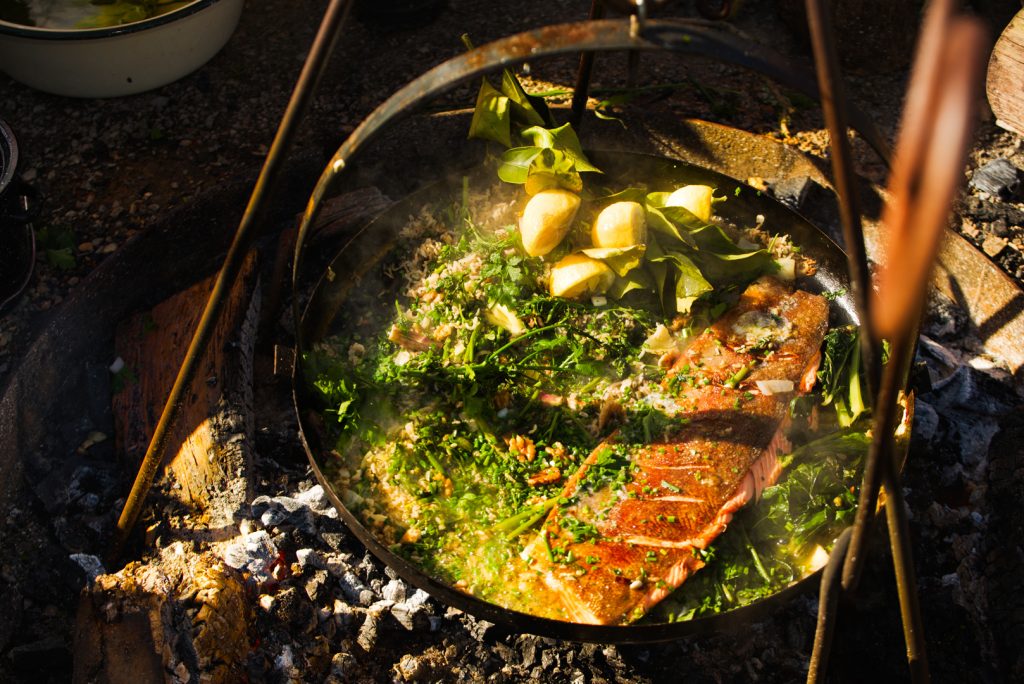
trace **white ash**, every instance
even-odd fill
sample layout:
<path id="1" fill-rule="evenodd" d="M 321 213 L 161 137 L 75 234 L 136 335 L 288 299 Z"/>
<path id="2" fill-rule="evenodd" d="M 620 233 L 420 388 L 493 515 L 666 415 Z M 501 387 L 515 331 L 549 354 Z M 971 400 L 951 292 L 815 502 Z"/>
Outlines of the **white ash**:
<path id="1" fill-rule="evenodd" d="M 250 506 L 252 516 L 266 528 L 278 528 L 286 525 L 298 527 L 308 534 L 316 534 L 317 528 L 314 520 L 315 516 L 321 515 L 337 519 L 337 510 L 332 507 L 322 487 L 318 484 L 292 496 L 261 496 L 254 499 Z"/>
<path id="2" fill-rule="evenodd" d="M 225 546 L 221 552 L 221 556 L 227 565 L 233 568 L 248 571 L 260 585 L 273 580 L 273 568 L 279 557 L 279 551 L 268 533 L 264 530 L 258 530 L 247 535 L 237 538 Z"/>

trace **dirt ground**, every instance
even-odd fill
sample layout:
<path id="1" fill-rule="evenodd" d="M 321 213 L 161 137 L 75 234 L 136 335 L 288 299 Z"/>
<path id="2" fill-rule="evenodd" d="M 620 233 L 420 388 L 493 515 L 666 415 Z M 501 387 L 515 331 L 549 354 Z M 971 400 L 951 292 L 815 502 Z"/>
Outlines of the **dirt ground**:
<path id="1" fill-rule="evenodd" d="M 36 226 L 40 249 L 33 282 L 21 300 L 0 321 L 0 385 L 6 383 L 38 330 L 66 297 L 87 282 L 90 273 L 136 235 L 163 226 L 170 212 L 206 202 L 224 188 L 252 180 L 261 166 L 325 6 L 323 0 L 249 0 L 236 33 L 221 52 L 197 72 L 163 88 L 136 96 L 103 100 L 77 100 L 40 93 L 0 75 L 0 115 L 16 133 L 21 153 L 20 174 L 39 191 L 43 206 Z M 518 31 L 586 18 L 589 2 L 449 0 L 438 15 L 410 26 L 378 23 L 354 17 L 344 31 L 295 146 L 293 170 L 320 166 L 364 117 L 409 80 L 464 49 L 458 36 L 467 32 L 478 45 Z M 818 158 L 827 158 L 827 136 L 814 103 L 764 79 L 705 59 L 643 55 L 638 73 L 638 85 L 657 85 L 612 110 L 628 127 L 630 112 L 645 107 L 680 117 L 699 117 L 774 137 Z M 872 116 L 890 142 L 896 133 L 915 24 L 895 24 L 892 15 L 869 13 L 844 17 L 842 41 L 852 101 Z M 37 557 L 30 560 L 48 589 L 16 606 L 0 606 L 0 646 L 0 675 L 46 658 L 52 667 L 43 679 L 63 682 L 70 671 L 70 618 L 82 577 L 59 569 L 61 564 Z M 1017 282 L 1024 282 L 1024 222 L 1015 219 L 1024 208 L 1019 198 L 1001 203 L 1005 217 L 979 216 L 977 211 L 961 211 L 955 227 Z M 743 4 L 730 29 L 810 66 L 793 2 Z M 701 663 L 701 644 L 668 651 L 583 649 L 579 661 L 605 663 L 592 671 L 639 681 L 668 681 L 673 669 L 648 659 L 668 654 Z M 965 176 L 992 159 L 1005 158 L 1024 169 L 1024 140 L 998 128 L 985 112 Z M 0 542 L 24 549 L 55 534 L 46 524 L 47 502 L 36 502 L 34 511 L 8 512 L 5 530 L 17 529 L 17 537 Z M 707 645 L 708 654 L 731 649 L 747 659 L 743 670 L 715 679 L 785 681 L 784 675 L 764 670 L 750 641 L 735 637 Z M 567 58 L 529 64 L 523 78 L 538 89 L 572 87 L 575 61 Z M 604 55 L 597 60 L 595 88 L 623 88 L 627 81 L 625 55 Z M 996 35 L 1019 7 L 1015 1 L 972 3 Z M 861 139 L 854 138 L 859 174 L 876 184 L 884 181 L 885 167 Z M 53 636 L 18 641 L 14 616 L 36 614 Z M 513 636 L 491 637 L 494 657 L 503 658 L 504 649 L 518 652 L 545 647 Z M 476 85 L 462 86 L 431 106 L 438 109 L 472 106 Z M 457 649 L 441 660 L 458 664 L 454 654 L 467 645 L 423 638 L 421 645 L 427 655 Z M 811 627 L 808 603 L 791 608 L 792 631 Z M 885 586 L 854 612 L 866 613 L 894 599 Z M 695 3 L 682 0 L 663 11 L 667 16 L 696 17 Z M 281 480 L 307 478 L 302 462 L 281 465 Z M 1000 671 L 979 666 L 970 681 L 1000 681 Z M 552 650 L 552 668 L 573 665 L 569 651 Z M 233 229 L 242 205 L 222 213 L 224 234 Z M 938 600 L 930 609 L 966 620 L 961 611 Z M 806 650 L 806 634 L 790 634 L 794 655 Z M 858 646 L 877 646 L 898 662 L 900 653 L 866 638 Z M 312 189 L 313 175 L 289 179 L 293 187 Z M 384 675 L 361 663 L 348 673 Z M 85 542 L 102 552 L 103 530 Z M 956 637 L 952 626 L 941 634 L 941 643 L 951 643 Z M 801 664 L 793 660 L 779 672 L 799 672 Z M 848 2 L 846 6 L 876 7 L 890 3 Z M 965 667 L 979 663 L 944 660 L 940 662 Z M 592 123 L 613 128 L 624 124 L 605 120 Z M 23 567 L 9 571 L 19 577 L 32 570 Z"/>

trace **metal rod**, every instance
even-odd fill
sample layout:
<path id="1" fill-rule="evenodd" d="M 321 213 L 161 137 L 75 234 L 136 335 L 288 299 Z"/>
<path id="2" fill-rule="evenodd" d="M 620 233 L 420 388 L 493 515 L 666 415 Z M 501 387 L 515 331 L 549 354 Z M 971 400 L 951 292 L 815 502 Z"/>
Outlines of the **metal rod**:
<path id="1" fill-rule="evenodd" d="M 583 115 L 586 110 L 593 67 L 596 52 L 589 51 L 581 53 L 571 105 L 570 122 L 573 128 L 579 133 L 582 122 Z M 602 0 L 592 0 L 589 19 L 594 20 L 603 19 L 605 12 L 604 4 Z"/>
<path id="2" fill-rule="evenodd" d="M 908 662 L 912 681 L 921 684 L 930 681 L 925 641 L 917 590 L 916 574 L 910 542 L 910 534 L 902 488 L 895 466 L 894 435 L 900 419 L 899 395 L 902 389 L 911 357 L 908 349 L 913 343 L 912 332 L 893 342 L 891 358 L 884 371 L 878 401 L 873 446 L 877 450 L 882 480 L 886 494 L 885 510 Z M 911 330 L 916 332 L 917 326 L 912 325 Z"/>
<path id="3" fill-rule="evenodd" d="M 635 8 L 631 16 L 631 30 L 636 35 L 640 35 L 647 20 L 647 7 L 646 0 L 633 0 Z M 638 50 L 630 50 L 627 54 L 627 70 L 626 87 L 631 89 L 636 87 L 640 66 L 640 54 Z"/>
<path id="4" fill-rule="evenodd" d="M 265 202 L 285 160 L 299 125 L 309 105 L 350 9 L 351 0 L 331 0 L 320 26 L 238 227 L 178 373 L 118 521 L 114 541 L 107 557 L 108 563 L 118 560 L 141 511 L 167 447 L 167 440 L 179 414 L 182 398 L 191 384 L 219 317 L 223 304 L 235 281 L 253 240 L 253 236 Z"/>
<path id="5" fill-rule="evenodd" d="M 817 684 L 824 681 L 827 672 L 837 613 L 838 602 L 841 592 L 841 571 L 853 528 L 847 527 L 836 540 L 822 575 L 819 596 L 819 604 L 814 643 L 807 676 L 807 684 Z"/>
<path id="6" fill-rule="evenodd" d="M 849 264 L 853 298 L 860 318 L 862 348 L 871 394 L 877 390 L 881 373 L 878 352 L 871 334 L 870 311 L 871 275 L 868 264 L 861 219 L 860 198 L 848 135 L 847 111 L 848 107 L 834 37 L 834 31 L 828 3 L 823 0 L 806 0 L 806 8 L 812 41 L 821 103 L 826 124 L 829 131 L 833 173 L 840 206 L 840 217 Z"/>
<path id="7" fill-rule="evenodd" d="M 936 0 L 929 5 L 919 39 L 914 66 L 914 77 L 911 81 L 902 118 L 901 143 L 902 157 L 894 162 L 895 167 L 890 177 L 890 188 L 900 199 L 889 203 L 884 222 L 889 230 L 902 230 L 912 198 L 905 193 L 913 183 L 907 178 L 911 168 L 920 170 L 923 152 L 931 132 L 930 127 L 917 123 L 928 118 L 929 112 L 935 105 L 931 98 L 932 87 L 939 75 L 937 71 L 942 48 L 942 36 L 946 31 L 954 0 Z M 882 461 L 873 442 L 867 461 L 854 524 L 855 532 L 844 568 L 843 584 L 846 589 L 854 590 L 859 583 L 863 568 L 866 540 L 877 506 L 878 491 L 882 483 Z M 880 338 L 886 333 L 872 330 Z M 890 287 L 885 289 L 891 295 L 895 294 Z M 900 255 L 889 255 L 898 259 Z"/>
<path id="8" fill-rule="evenodd" d="M 640 67 L 640 51 L 632 50 L 627 53 L 627 73 L 626 88 L 631 89 L 636 88 L 638 80 Z"/>
<path id="9" fill-rule="evenodd" d="M 847 132 L 846 103 L 829 9 L 824 0 L 806 0 L 806 7 L 817 69 L 819 89 L 824 116 L 829 130 L 833 173 L 839 198 L 840 214 L 855 304 L 860 320 L 860 346 L 867 374 L 868 396 L 874 396 L 880 384 L 880 347 L 872 333 L 871 308 L 871 278 L 863 235 L 859 196 Z M 866 461 L 852 538 L 845 557 L 844 574 L 844 588 L 853 589 L 859 580 L 870 522 L 876 508 L 880 477 L 877 452 L 873 447 Z"/>

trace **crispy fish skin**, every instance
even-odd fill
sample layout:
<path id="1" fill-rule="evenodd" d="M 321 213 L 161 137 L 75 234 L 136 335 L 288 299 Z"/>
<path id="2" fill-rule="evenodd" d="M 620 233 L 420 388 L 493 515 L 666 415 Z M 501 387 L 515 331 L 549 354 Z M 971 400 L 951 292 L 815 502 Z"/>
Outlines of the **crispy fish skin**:
<path id="1" fill-rule="evenodd" d="M 809 390 L 805 381 L 817 367 L 818 351 L 827 328 L 828 304 L 822 296 L 792 290 L 773 278 L 763 278 L 748 287 L 734 308 L 696 338 L 666 375 L 665 388 L 673 394 L 681 412 L 672 429 L 657 442 L 629 445 L 620 434 L 599 445 L 567 483 L 562 496 L 569 503 L 553 508 L 538 538 L 526 551 L 548 587 L 558 594 L 572 620 L 593 624 L 617 624 L 635 621 L 703 566 L 700 552 L 725 530 L 734 513 L 777 479 L 780 470 L 776 456 L 791 448 L 783 435 L 790 395 L 763 395 L 755 389 L 757 379 L 788 380 Z M 605 467 L 611 461 L 628 471 L 613 484 L 591 489 L 587 476 L 589 469 Z M 725 384 L 745 367 L 748 374 L 732 388 Z"/>

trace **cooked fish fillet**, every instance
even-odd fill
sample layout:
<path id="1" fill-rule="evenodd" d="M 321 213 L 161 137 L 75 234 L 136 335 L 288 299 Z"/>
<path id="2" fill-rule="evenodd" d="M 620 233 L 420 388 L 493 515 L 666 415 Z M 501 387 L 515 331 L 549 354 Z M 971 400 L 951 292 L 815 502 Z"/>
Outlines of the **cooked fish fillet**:
<path id="1" fill-rule="evenodd" d="M 699 552 L 727 528 L 733 514 L 777 479 L 780 470 L 776 456 L 791 448 L 783 435 L 791 394 L 763 394 L 757 390 L 756 380 L 775 380 L 792 383 L 794 391 L 811 387 L 827 322 L 828 306 L 824 298 L 802 291 L 792 291 L 775 279 L 764 278 L 749 286 L 733 309 L 695 339 L 666 375 L 665 390 L 673 395 L 679 411 L 664 435 L 652 443 L 631 443 L 621 432 L 598 447 L 567 483 L 562 495 L 567 503 L 553 508 L 537 540 L 526 549 L 534 568 L 540 570 L 544 583 L 559 596 L 573 621 L 596 624 L 625 623 L 636 620 L 703 566 Z"/>

